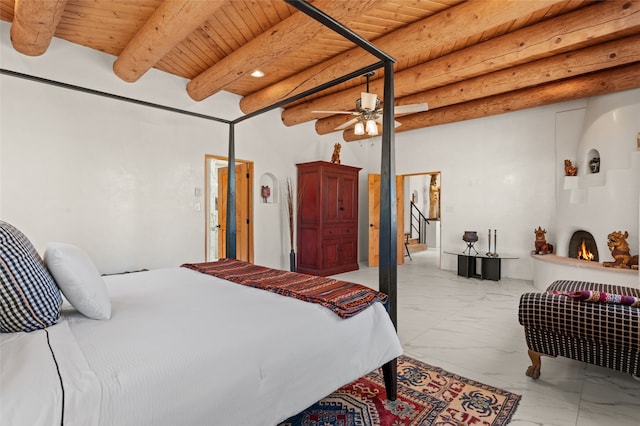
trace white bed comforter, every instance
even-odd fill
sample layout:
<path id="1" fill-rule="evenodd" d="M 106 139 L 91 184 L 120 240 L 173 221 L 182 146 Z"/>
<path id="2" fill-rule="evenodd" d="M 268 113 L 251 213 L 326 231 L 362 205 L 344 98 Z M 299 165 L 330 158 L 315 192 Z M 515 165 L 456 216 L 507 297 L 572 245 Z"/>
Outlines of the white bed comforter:
<path id="1" fill-rule="evenodd" d="M 273 425 L 300 411 L 341 386 L 365 374 L 402 353 L 401 346 L 384 307 L 379 302 L 346 321 L 322 306 L 231 283 L 184 268 L 172 268 L 105 277 L 112 304 L 112 318 L 108 321 L 93 321 L 72 310 L 64 311 L 64 321 L 49 329 L 52 341 L 60 337 L 61 343 L 52 343 L 59 363 L 72 372 L 63 374 L 65 393 L 65 425 L 154 425 L 215 425 L 230 426 Z M 51 355 L 47 347 L 20 349 L 19 339 L 32 346 L 44 332 L 18 333 L 2 342 L 2 401 L 0 407 L 0 424 L 8 426 L 28 424 L 59 425 L 60 385 L 55 370 L 51 370 Z M 45 374 L 48 378 L 43 386 L 48 405 L 39 409 L 38 422 L 20 423 L 22 414 L 30 420 L 34 410 L 30 380 L 42 381 L 32 374 Z M 21 349 L 34 354 L 30 362 L 40 366 L 34 371 L 16 359 Z"/>

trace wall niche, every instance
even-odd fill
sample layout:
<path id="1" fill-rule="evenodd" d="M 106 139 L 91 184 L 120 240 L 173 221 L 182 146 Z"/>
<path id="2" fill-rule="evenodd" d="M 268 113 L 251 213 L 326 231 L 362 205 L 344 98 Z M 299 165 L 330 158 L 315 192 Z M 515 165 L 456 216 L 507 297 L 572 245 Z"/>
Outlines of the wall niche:
<path id="1" fill-rule="evenodd" d="M 590 173 L 594 174 L 600 172 L 600 155 L 599 151 L 595 149 L 591 149 L 588 154 L 587 157 L 587 169 Z"/>
<path id="2" fill-rule="evenodd" d="M 258 193 L 260 197 L 260 202 L 266 204 L 278 204 L 278 181 L 275 175 L 267 172 L 261 175 L 259 182 L 260 187 Z"/>

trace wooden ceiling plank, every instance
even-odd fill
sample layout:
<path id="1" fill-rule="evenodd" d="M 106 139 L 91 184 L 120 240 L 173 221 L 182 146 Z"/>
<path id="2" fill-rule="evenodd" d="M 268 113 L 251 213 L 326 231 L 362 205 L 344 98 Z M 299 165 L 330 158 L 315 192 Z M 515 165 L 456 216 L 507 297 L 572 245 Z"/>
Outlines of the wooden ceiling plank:
<path id="1" fill-rule="evenodd" d="M 574 49 L 595 44 L 640 31 L 640 2 L 609 1 L 596 4 L 514 32 L 395 73 L 395 98 L 401 98 L 410 94 L 453 83 L 459 81 Z M 353 100 L 359 97 L 360 90 L 355 88 L 304 103 L 285 109 L 281 115 L 284 125 L 294 125 L 314 119 L 313 110 L 339 110 L 351 107 Z M 370 83 L 370 91 L 382 94 L 382 80 L 375 80 Z"/>
<path id="2" fill-rule="evenodd" d="M 14 48 L 20 53 L 31 56 L 37 56 L 43 54 L 48 48 L 64 11 L 67 0 L 22 0 L 15 3 L 14 15 L 10 31 L 11 42 Z"/>
<path id="3" fill-rule="evenodd" d="M 223 89 L 228 85 L 266 64 L 272 63 L 282 56 L 299 48 L 318 34 L 327 29 L 322 24 L 310 19 L 302 13 L 296 13 L 226 57 L 188 83 L 187 92 L 192 99 L 200 101 Z M 314 5 L 337 20 L 344 21 L 349 21 L 358 16 L 362 11 L 375 6 L 384 0 L 363 0 L 354 3 L 329 0 L 315 0 Z M 264 48 L 269 45 L 269 49 Z"/>
<path id="4" fill-rule="evenodd" d="M 640 63 L 622 67 L 538 86 L 519 90 L 451 106 L 424 113 L 414 114 L 402 117 L 402 125 L 395 129 L 396 133 L 494 115 L 556 103 L 569 101 L 632 89 L 640 87 L 640 79 L 637 78 L 640 73 Z M 353 130 L 347 130 L 343 132 L 343 139 L 348 142 L 364 139 L 353 134 Z"/>
<path id="5" fill-rule="evenodd" d="M 431 112 L 437 109 L 457 104 L 539 85 L 635 63 L 640 63 L 640 35 L 625 38 L 531 62 L 507 69 L 495 72 L 405 97 L 398 100 L 398 104 L 405 105 L 427 102 Z M 335 128 L 344 122 L 343 117 L 334 116 L 317 120 L 315 127 L 318 134 L 325 134 L 333 132 Z"/>
<path id="6" fill-rule="evenodd" d="M 397 60 L 402 60 L 416 50 L 432 49 L 435 45 L 450 43 L 461 37 L 467 37 L 518 17 L 532 13 L 533 9 L 545 8 L 557 2 L 552 0 L 537 1 L 533 3 L 515 0 L 511 1 L 489 2 L 478 0 L 471 0 L 407 26 L 379 38 L 374 42 L 377 47 L 391 55 Z M 310 89 L 345 74 L 344 64 L 349 63 L 353 70 L 372 64 L 371 55 L 362 49 L 356 48 L 297 74 L 277 84 L 244 97 L 239 104 L 243 112 L 249 113 Z"/>
<path id="7" fill-rule="evenodd" d="M 204 23 L 206 19 L 227 3 L 228 0 L 221 0 L 213 2 L 208 2 L 196 0 L 170 1 L 163 2 L 150 18 L 127 45 L 113 65 L 113 69 L 117 76 L 123 80 L 129 82 L 137 81 L 143 74 L 151 68 L 177 44 L 183 40 Z"/>

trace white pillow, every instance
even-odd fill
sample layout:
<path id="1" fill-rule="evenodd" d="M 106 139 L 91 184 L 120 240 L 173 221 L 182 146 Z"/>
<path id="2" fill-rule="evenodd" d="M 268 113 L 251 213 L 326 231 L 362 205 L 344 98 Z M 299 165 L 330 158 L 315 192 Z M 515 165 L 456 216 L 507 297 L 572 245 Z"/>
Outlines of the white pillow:
<path id="1" fill-rule="evenodd" d="M 74 308 L 84 315 L 93 319 L 106 320 L 111 318 L 111 305 L 105 283 L 91 259 L 83 250 L 73 245 L 64 243 L 49 243 L 44 256 L 44 262 L 64 295 Z"/>

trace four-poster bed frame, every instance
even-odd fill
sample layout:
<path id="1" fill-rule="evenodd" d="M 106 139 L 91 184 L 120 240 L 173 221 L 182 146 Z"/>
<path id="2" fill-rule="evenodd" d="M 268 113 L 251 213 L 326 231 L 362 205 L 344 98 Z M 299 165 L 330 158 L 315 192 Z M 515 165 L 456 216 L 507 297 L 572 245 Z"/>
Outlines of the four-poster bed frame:
<path id="1" fill-rule="evenodd" d="M 382 136 L 380 203 L 380 226 L 379 251 L 380 255 L 379 274 L 379 290 L 388 295 L 387 310 L 394 326 L 397 330 L 397 266 L 396 262 L 397 242 L 393 236 L 397 234 L 397 220 L 395 208 L 396 189 L 395 184 L 395 151 L 394 112 L 394 59 L 371 43 L 303 0 L 284 0 L 289 4 L 369 52 L 379 61 L 307 91 L 233 120 L 229 120 L 134 99 L 68 84 L 16 72 L 0 68 L 0 73 L 65 88 L 137 104 L 224 123 L 229 126 L 228 161 L 229 170 L 226 241 L 226 257 L 236 259 L 236 234 L 237 230 L 235 196 L 235 125 L 253 117 L 316 93 L 379 68 L 384 68 L 384 82 Z M 387 396 L 391 400 L 396 399 L 397 389 L 396 377 L 397 367 L 395 358 L 383 366 Z"/>

